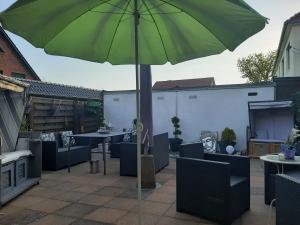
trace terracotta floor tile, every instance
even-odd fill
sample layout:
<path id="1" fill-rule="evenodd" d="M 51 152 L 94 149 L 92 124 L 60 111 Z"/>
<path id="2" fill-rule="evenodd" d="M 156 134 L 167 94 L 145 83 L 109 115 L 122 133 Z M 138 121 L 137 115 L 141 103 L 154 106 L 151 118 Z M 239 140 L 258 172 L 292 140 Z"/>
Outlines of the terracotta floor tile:
<path id="1" fill-rule="evenodd" d="M 68 225 L 72 223 L 75 219 L 73 218 L 60 216 L 54 215 L 49 215 L 47 216 L 35 221 L 35 222 L 28 224 L 29 225 Z"/>
<path id="2" fill-rule="evenodd" d="M 156 201 L 159 202 L 172 204 L 173 203 L 176 201 L 176 195 L 174 194 L 170 194 L 154 192 L 155 193 L 153 193 L 146 198 L 146 200 Z"/>
<path id="3" fill-rule="evenodd" d="M 81 218 L 88 214 L 97 209 L 97 206 L 87 205 L 88 204 L 73 203 L 75 204 L 71 204 L 55 212 L 55 214 L 63 216 L 79 218 Z"/>
<path id="4" fill-rule="evenodd" d="M 178 219 L 193 221 L 196 222 L 209 223 L 211 222 L 204 219 L 190 215 L 185 213 L 181 213 L 176 211 L 176 203 L 174 203 L 168 210 L 165 215 L 166 216 Z"/>
<path id="5" fill-rule="evenodd" d="M 127 211 L 123 210 L 106 208 L 100 208 L 91 213 L 86 216 L 85 215 L 85 219 L 93 220 L 95 221 L 107 223 L 114 223 L 120 218 L 126 214 L 127 214 Z"/>
<path id="6" fill-rule="evenodd" d="M 170 186 L 176 186 L 176 179 L 172 179 L 168 180 L 165 184 L 165 185 Z"/>
<path id="7" fill-rule="evenodd" d="M 31 209 L 36 210 L 37 210 L 48 213 L 51 213 L 55 211 L 65 207 L 71 203 L 63 201 L 51 199 L 47 199 L 47 200 L 39 202 L 28 207 Z"/>
<path id="8" fill-rule="evenodd" d="M 104 205 L 113 199 L 111 198 L 113 197 L 102 196 L 91 194 L 86 196 L 85 196 L 78 201 L 80 203 L 82 203 L 92 205 L 100 206 Z"/>
<path id="9" fill-rule="evenodd" d="M 119 219 L 119 220 L 114 223 L 117 225 L 138 225 L 138 214 L 136 213 L 129 213 L 127 214 Z M 142 217 L 142 224 L 145 225 L 155 225 L 158 221 L 160 217 L 155 215 L 143 214 Z"/>
<path id="10" fill-rule="evenodd" d="M 80 219 L 75 221 L 70 225 L 116 225 L 114 224 L 104 223 L 90 220 L 82 219 Z"/>
<path id="11" fill-rule="evenodd" d="M 102 187 L 103 189 L 103 186 L 95 185 L 83 185 L 79 187 L 73 190 L 73 191 L 85 193 L 89 194 L 92 193 L 99 191 Z"/>
<path id="12" fill-rule="evenodd" d="M 64 191 L 51 189 L 51 187 L 37 187 L 37 186 L 33 188 L 27 192 L 26 191 L 26 195 L 38 197 L 47 198 L 51 198 L 58 195 L 62 193 L 64 193 Z"/>
<path id="13" fill-rule="evenodd" d="M 96 194 L 98 195 L 109 196 L 113 197 L 118 195 L 124 192 L 126 189 L 121 187 L 107 186 L 100 189 L 100 190 L 95 193 Z"/>
<path id="14" fill-rule="evenodd" d="M 65 201 L 73 202 L 77 202 L 80 199 L 87 195 L 86 193 L 72 191 L 68 191 L 66 192 L 65 192 L 61 194 L 54 197 L 52 198 L 55 199 Z"/>
<path id="15" fill-rule="evenodd" d="M 138 202 L 137 200 L 125 198 L 115 198 L 105 204 L 105 207 L 118 209 L 129 210 L 136 206 L 137 206 Z"/>
<path id="16" fill-rule="evenodd" d="M 142 212 L 145 213 L 149 214 L 160 215 L 158 216 L 164 215 L 171 206 L 172 205 L 164 203 L 148 201 L 143 201 L 142 206 Z M 137 212 L 138 212 L 138 206 L 136 206 L 130 211 Z"/>
<path id="17" fill-rule="evenodd" d="M 212 223 L 201 223 L 195 222 L 184 220 L 177 219 L 168 217 L 164 217 L 162 218 L 161 218 L 157 224 L 158 225 L 212 225 Z"/>
<path id="18" fill-rule="evenodd" d="M 23 195 L 24 196 L 19 196 L 10 203 L 11 205 L 19 207 L 27 208 L 31 206 L 32 205 L 36 204 L 45 200 L 47 199 L 45 198 L 37 197 L 33 196 L 29 196 Z"/>
<path id="19" fill-rule="evenodd" d="M 0 216 L 0 224 L 3 225 L 26 225 L 39 219 L 47 215 L 45 213 L 28 209 L 23 209 L 21 210 L 15 211 L 14 213 L 3 215 Z"/>

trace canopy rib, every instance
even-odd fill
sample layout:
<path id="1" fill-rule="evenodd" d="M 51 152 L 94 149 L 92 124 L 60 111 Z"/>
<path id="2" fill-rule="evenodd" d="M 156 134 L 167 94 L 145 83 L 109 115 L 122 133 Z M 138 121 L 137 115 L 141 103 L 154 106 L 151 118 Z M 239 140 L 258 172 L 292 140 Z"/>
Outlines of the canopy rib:
<path id="1" fill-rule="evenodd" d="M 148 6 L 146 2 L 144 1 L 146 0 L 142 0 L 142 1 L 144 4 L 152 19 L 159 35 L 161 41 L 165 54 L 167 61 L 169 61 L 169 59 L 165 45 L 161 34 L 159 30 L 158 26 L 154 17 L 151 12 L 151 11 Z"/>
<path id="2" fill-rule="evenodd" d="M 118 23 L 116 27 L 112 38 L 110 44 L 106 58 L 106 61 L 108 61 L 112 46 L 117 32 L 121 22 L 122 22 L 122 18 L 124 17 L 126 11 L 132 0 L 128 0 L 128 2 L 126 6 L 125 7 L 123 12 L 124 12 L 120 17 Z"/>
<path id="3" fill-rule="evenodd" d="M 201 24 L 202 26 L 206 28 L 208 32 L 209 32 L 222 44 L 224 48 L 228 48 L 229 49 L 225 43 L 216 35 L 205 25 L 200 21 L 195 18 L 195 17 L 188 13 L 184 10 L 180 8 L 179 8 L 175 5 L 165 0 L 160 0 L 158 1 L 165 2 L 167 4 L 176 8 L 179 10 L 180 10 L 188 16 L 192 18 L 194 20 Z"/>

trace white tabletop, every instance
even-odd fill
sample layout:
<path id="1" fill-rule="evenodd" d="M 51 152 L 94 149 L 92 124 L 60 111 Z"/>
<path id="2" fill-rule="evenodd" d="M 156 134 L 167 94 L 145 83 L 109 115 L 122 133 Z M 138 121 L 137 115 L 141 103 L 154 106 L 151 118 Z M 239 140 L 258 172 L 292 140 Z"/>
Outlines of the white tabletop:
<path id="1" fill-rule="evenodd" d="M 265 156 L 261 156 L 260 159 L 264 161 L 273 163 L 282 164 L 299 165 L 300 165 L 300 156 L 295 156 L 295 159 L 293 160 L 279 160 L 279 156 L 277 155 L 263 155 Z"/>

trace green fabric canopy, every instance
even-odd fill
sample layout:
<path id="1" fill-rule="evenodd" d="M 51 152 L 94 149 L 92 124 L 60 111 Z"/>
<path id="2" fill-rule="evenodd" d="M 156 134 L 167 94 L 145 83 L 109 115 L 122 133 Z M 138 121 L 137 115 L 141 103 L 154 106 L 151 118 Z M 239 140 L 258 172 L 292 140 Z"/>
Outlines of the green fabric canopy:
<path id="1" fill-rule="evenodd" d="M 67 56 L 95 62 L 109 62 L 113 64 L 135 64 L 134 41 L 134 0 L 19 0 L 7 10 L 0 15 L 1 22 L 4 28 L 23 37 L 37 47 L 42 48 L 49 54 Z M 227 49 L 233 51 L 238 45 L 251 36 L 264 28 L 267 20 L 241 0 L 138 0 L 137 3 L 140 16 L 139 25 L 139 60 L 141 64 L 164 64 L 168 62 L 173 64 L 192 59 L 220 53 Z"/>

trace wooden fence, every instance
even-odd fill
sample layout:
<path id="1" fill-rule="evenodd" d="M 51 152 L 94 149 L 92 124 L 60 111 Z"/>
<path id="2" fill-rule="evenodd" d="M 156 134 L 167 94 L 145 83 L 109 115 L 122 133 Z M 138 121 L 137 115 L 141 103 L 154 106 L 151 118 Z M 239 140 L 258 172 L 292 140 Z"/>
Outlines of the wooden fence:
<path id="1" fill-rule="evenodd" d="M 42 132 L 53 132 L 60 131 L 71 130 L 76 133 L 83 132 L 88 132 L 95 131 L 99 128 L 101 120 L 103 117 L 103 101 L 99 99 L 99 110 L 98 114 L 94 114 L 90 113 L 87 109 L 87 101 L 78 100 L 72 99 L 59 99 L 39 97 L 31 96 L 26 108 L 23 120 L 22 130 L 28 130 Z"/>

